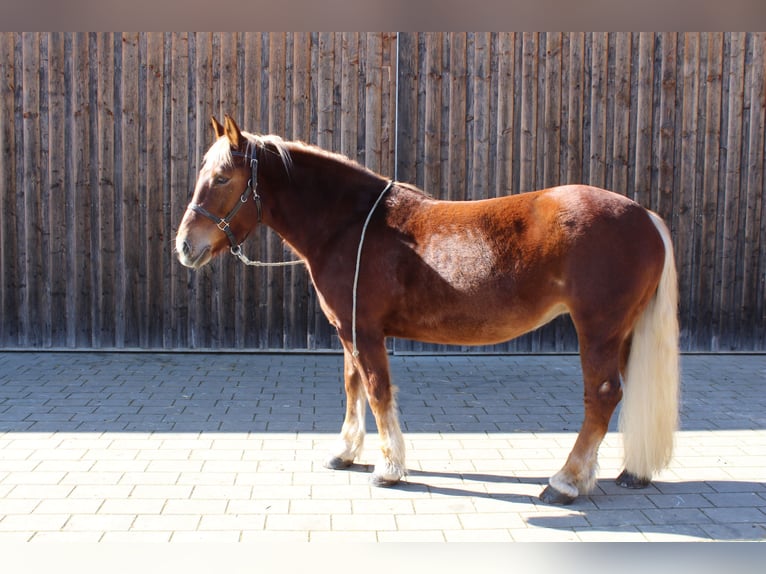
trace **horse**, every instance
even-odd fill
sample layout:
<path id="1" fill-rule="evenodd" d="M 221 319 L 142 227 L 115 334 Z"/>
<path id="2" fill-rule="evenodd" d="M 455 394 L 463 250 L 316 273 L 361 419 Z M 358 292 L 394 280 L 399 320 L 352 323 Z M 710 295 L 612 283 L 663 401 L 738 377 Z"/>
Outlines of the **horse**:
<path id="1" fill-rule="evenodd" d="M 337 331 L 343 349 L 346 408 L 340 434 L 324 464 L 331 469 L 348 468 L 360 454 L 365 436 L 366 402 L 374 416 L 382 446 L 369 482 L 382 487 L 395 485 L 406 476 L 405 449 L 389 367 L 385 338 L 397 337 L 442 344 L 483 345 L 509 341 L 568 312 L 576 329 L 584 386 L 584 419 L 569 456 L 538 496 L 547 504 L 569 504 L 596 486 L 597 452 L 618 402 L 623 401 L 618 423 L 624 441 L 624 468 L 615 481 L 625 488 L 646 488 L 655 473 L 669 465 L 678 421 L 679 372 L 677 302 L 678 287 L 671 235 L 662 218 L 619 193 L 584 185 L 566 185 L 503 197 L 471 201 L 438 201 L 411 184 L 390 180 L 345 157 L 301 142 L 243 132 L 227 114 L 223 125 L 212 117 L 215 140 L 205 154 L 192 197 L 176 232 L 175 247 L 180 264 L 197 270 L 228 249 L 250 264 L 240 245 L 259 224 L 273 229 L 307 268 L 323 312 Z"/>

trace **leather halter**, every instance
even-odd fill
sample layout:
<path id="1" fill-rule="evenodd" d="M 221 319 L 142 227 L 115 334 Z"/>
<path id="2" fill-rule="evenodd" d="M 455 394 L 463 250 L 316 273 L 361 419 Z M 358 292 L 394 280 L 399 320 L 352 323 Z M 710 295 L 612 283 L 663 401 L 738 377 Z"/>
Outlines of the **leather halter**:
<path id="1" fill-rule="evenodd" d="M 233 151 L 232 155 L 250 160 L 251 176 L 249 179 L 246 187 L 236 204 L 225 217 L 221 218 L 213 214 L 199 204 L 193 203 L 189 206 L 192 210 L 206 217 L 217 224 L 218 229 L 225 233 L 231 245 L 230 250 L 235 255 L 241 254 L 241 249 L 230 227 L 231 222 L 241 208 L 247 201 L 251 192 L 256 205 L 258 221 L 259 224 L 262 219 L 262 212 L 261 199 L 257 192 L 257 175 L 258 161 L 255 155 L 250 156 L 245 153 Z"/>

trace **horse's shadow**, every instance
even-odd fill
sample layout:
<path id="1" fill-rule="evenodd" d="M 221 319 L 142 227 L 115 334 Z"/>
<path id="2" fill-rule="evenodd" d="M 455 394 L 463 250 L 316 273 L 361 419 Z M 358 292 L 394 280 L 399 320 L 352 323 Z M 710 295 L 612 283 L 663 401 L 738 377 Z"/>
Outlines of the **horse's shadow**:
<path id="1" fill-rule="evenodd" d="M 743 540 L 766 541 L 766 524 L 726 524 L 710 522 L 709 526 L 714 527 L 715 535 L 709 534 L 693 522 L 653 522 L 640 511 L 645 510 L 658 513 L 673 512 L 673 506 L 663 509 L 654 505 L 647 496 L 654 495 L 675 497 L 674 501 L 683 503 L 685 495 L 696 500 L 703 493 L 766 492 L 766 484 L 740 481 L 687 481 L 680 484 L 657 481 L 652 482 L 646 489 L 632 490 L 619 487 L 610 479 L 600 479 L 592 493 L 578 497 L 571 505 L 565 507 L 548 504 L 531 494 L 508 492 L 507 484 L 539 485 L 541 492 L 547 483 L 548 477 L 512 477 L 482 473 L 473 473 L 420 470 L 409 470 L 405 479 L 391 488 L 406 492 L 420 492 L 448 497 L 470 497 L 512 504 L 521 504 L 550 509 L 568 509 L 558 514 L 542 513 L 536 517 L 531 510 L 524 519 L 531 526 L 560 530 L 583 530 L 616 532 L 640 526 L 643 531 L 672 534 L 687 534 L 703 540 Z M 492 493 L 492 488 L 471 488 L 469 483 L 502 484 L 507 487 Z M 346 469 L 357 472 L 372 472 L 372 465 L 355 464 Z M 457 485 L 429 484 L 429 478 L 454 480 Z M 692 513 L 701 511 L 693 503 L 687 507 L 675 505 Z"/>

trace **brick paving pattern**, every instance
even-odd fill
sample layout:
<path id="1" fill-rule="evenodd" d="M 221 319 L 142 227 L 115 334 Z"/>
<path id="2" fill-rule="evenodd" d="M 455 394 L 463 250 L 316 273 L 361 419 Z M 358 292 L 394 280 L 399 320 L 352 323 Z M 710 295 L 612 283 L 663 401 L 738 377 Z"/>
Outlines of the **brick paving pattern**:
<path id="1" fill-rule="evenodd" d="M 0 542 L 25 541 L 519 541 L 637 541 L 766 540 L 766 355 L 683 356 L 681 429 L 672 463 L 646 490 L 624 490 L 611 482 L 621 469 L 621 443 L 615 420 L 600 450 L 600 478 L 596 490 L 567 507 L 548 506 L 536 499 L 549 477 L 563 465 L 580 425 L 582 414 L 580 371 L 577 356 L 395 356 L 390 358 L 408 451 L 408 480 L 390 490 L 371 487 L 367 481 L 378 450 L 373 418 L 368 416 L 368 437 L 361 460 L 347 471 L 328 471 L 321 464 L 340 429 L 344 410 L 340 355 L 0 352 Z"/>

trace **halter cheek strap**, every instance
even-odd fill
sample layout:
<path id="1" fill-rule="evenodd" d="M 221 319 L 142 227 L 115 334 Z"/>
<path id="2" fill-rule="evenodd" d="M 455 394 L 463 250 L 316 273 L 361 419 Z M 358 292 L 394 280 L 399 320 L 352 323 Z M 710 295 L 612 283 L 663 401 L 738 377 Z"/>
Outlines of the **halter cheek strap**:
<path id="1" fill-rule="evenodd" d="M 190 208 L 194 211 L 206 217 L 215 223 L 219 229 L 225 233 L 231 245 L 231 250 L 235 255 L 240 251 L 240 247 L 230 227 L 231 222 L 243 205 L 247 202 L 248 198 L 251 192 L 255 203 L 257 211 L 258 223 L 261 223 L 262 217 L 262 212 L 261 199 L 257 192 L 257 175 L 258 161 L 255 156 L 249 156 L 240 152 L 232 152 L 233 155 L 250 159 L 251 175 L 246 188 L 235 205 L 225 217 L 221 218 L 213 214 L 199 204 L 194 203 L 190 204 Z"/>
<path id="2" fill-rule="evenodd" d="M 302 264 L 303 260 L 297 260 L 271 263 L 251 260 L 242 252 L 241 247 L 230 227 L 231 222 L 241 208 L 247 201 L 251 193 L 257 210 L 257 220 L 260 225 L 262 221 L 262 208 L 261 199 L 257 191 L 257 176 L 258 162 L 257 157 L 233 150 L 232 155 L 250 160 L 251 175 L 244 191 L 236 204 L 226 216 L 221 218 L 213 214 L 199 204 L 193 203 L 188 206 L 194 211 L 213 221 L 221 231 L 225 233 L 230 243 L 230 251 L 246 265 L 264 267 L 276 267 Z"/>

